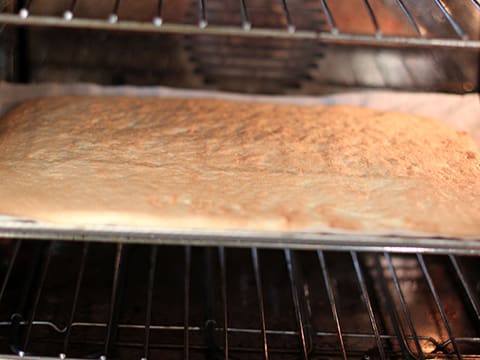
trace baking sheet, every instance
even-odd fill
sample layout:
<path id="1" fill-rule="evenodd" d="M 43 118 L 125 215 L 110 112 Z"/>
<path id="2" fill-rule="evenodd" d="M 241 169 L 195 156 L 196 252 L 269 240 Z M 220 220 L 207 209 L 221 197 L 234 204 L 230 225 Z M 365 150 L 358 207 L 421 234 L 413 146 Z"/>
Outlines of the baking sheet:
<path id="1" fill-rule="evenodd" d="M 332 105 L 339 104 L 364 106 L 381 110 L 401 111 L 435 118 L 457 129 L 468 131 L 480 147 L 480 102 L 477 94 L 460 95 L 431 93 L 415 93 L 388 91 L 366 91 L 320 96 L 256 96 L 197 90 L 174 89 L 163 87 L 108 87 L 89 84 L 47 84 L 27 85 L 0 83 L 0 116 L 21 102 L 30 99 L 45 96 L 72 95 L 116 95 L 170 97 L 212 98 L 246 101 L 283 103 L 303 105 Z M 163 229 L 153 229 L 116 226 L 95 226 L 69 227 L 0 215 L 0 236 L 7 237 L 15 236 L 72 239 L 84 239 L 89 238 L 107 241 L 111 239 L 140 242 L 193 243 L 198 240 L 202 245 L 213 241 L 212 245 L 239 245 L 239 240 L 244 244 L 268 246 L 273 244 L 297 247 L 326 245 L 333 241 L 334 246 L 382 246 L 422 246 L 427 249 L 432 243 L 431 238 L 415 236 L 407 233 L 397 234 L 355 234 L 344 232 L 307 234 L 303 233 L 286 233 L 214 231 L 210 232 L 189 230 L 184 231 Z M 436 237 L 435 249 L 458 247 L 459 239 L 444 239 L 440 242 Z M 471 250 L 478 246 L 475 238 L 468 241 L 461 241 L 463 250 L 467 247 Z"/>

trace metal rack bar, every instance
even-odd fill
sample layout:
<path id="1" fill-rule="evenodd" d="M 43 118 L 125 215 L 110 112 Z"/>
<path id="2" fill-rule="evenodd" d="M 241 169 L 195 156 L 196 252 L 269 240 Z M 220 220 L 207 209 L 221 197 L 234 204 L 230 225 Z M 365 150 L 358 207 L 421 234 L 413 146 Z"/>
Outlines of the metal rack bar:
<path id="1" fill-rule="evenodd" d="M 290 33 L 294 33 L 295 31 L 295 27 L 292 22 L 290 13 L 286 0 L 281 0 L 283 10 L 285 19 L 287 24 L 287 31 Z"/>
<path id="2" fill-rule="evenodd" d="M 0 302 L 2 299 L 4 294 L 10 278 L 13 268 L 19 252 L 22 243 L 21 239 L 20 241 L 17 241 L 14 248 L 7 267 L 7 270 L 3 279 L 2 284 L 0 291 Z"/>
<path id="3" fill-rule="evenodd" d="M 480 324 L 480 312 L 479 307 L 470 287 L 467 282 L 466 278 L 465 277 L 455 256 L 449 254 L 449 258 L 455 270 L 457 277 L 458 277 L 467 296 L 469 303 L 475 314 L 477 322 L 477 324 Z"/>
<path id="4" fill-rule="evenodd" d="M 446 329 L 450 340 L 453 346 L 458 359 L 462 359 L 462 356 L 452 332 L 450 324 L 447 317 L 444 309 L 441 303 L 435 288 L 431 277 L 425 262 L 422 254 L 417 254 L 417 259 L 426 280 L 431 293 Z"/>
<path id="5" fill-rule="evenodd" d="M 198 0 L 199 10 L 199 16 L 198 27 L 202 29 L 206 28 L 208 24 L 206 15 L 206 11 L 205 0 Z"/>
<path id="6" fill-rule="evenodd" d="M 240 5 L 242 20 L 242 25 L 243 29 L 247 31 L 251 29 L 251 24 L 249 19 L 248 12 L 246 5 L 245 0 L 240 0 Z"/>
<path id="7" fill-rule="evenodd" d="M 301 345 L 304 359 L 307 360 L 309 356 L 309 352 L 307 344 L 307 337 L 305 321 L 305 316 L 302 310 L 298 294 L 298 286 L 294 272 L 294 267 L 292 261 L 292 257 L 291 250 L 285 248 L 284 254 L 288 272 L 291 292 L 293 304 L 295 309 L 295 314 L 297 319 L 299 331 Z"/>
<path id="8" fill-rule="evenodd" d="M 73 301 L 68 323 L 66 328 L 66 332 L 63 345 L 63 354 L 67 355 L 67 351 L 71 333 L 73 323 L 77 307 L 82 282 L 85 270 L 86 262 L 87 257 L 89 249 L 89 242 L 86 242 L 83 247 L 82 256 L 79 270 L 76 282 Z"/>
<path id="9" fill-rule="evenodd" d="M 347 355 L 344 340 L 340 323 L 339 318 L 335 297 L 334 290 L 330 281 L 330 278 L 328 273 L 325 258 L 322 250 L 317 250 L 317 255 L 321 266 L 322 274 L 330 304 L 333 317 L 336 325 L 336 329 L 339 343 L 341 348 L 343 360 L 347 360 Z"/>
<path id="10" fill-rule="evenodd" d="M 108 18 L 108 22 L 114 24 L 118 22 L 118 14 L 120 3 L 121 0 L 115 0 L 112 12 L 111 13 Z"/>
<path id="11" fill-rule="evenodd" d="M 424 37 L 424 34 L 420 29 L 418 25 L 413 17 L 411 13 L 406 6 L 404 2 L 404 0 L 396 0 L 397 3 L 400 8 L 401 9 L 410 25 L 414 28 L 415 32 L 420 36 Z"/>
<path id="12" fill-rule="evenodd" d="M 32 308 L 32 310 L 28 324 L 23 346 L 23 351 L 26 352 L 30 338 L 32 328 L 36 313 L 40 300 L 41 295 L 46 279 L 48 272 L 49 267 L 52 254 L 53 241 L 49 243 L 46 249 L 45 258 L 43 265 L 43 269 L 42 269 L 40 278 L 39 283 Z"/>
<path id="13" fill-rule="evenodd" d="M 364 3 L 370 18 L 375 29 L 375 32 L 376 36 L 380 36 L 381 35 L 381 31 L 377 18 L 369 1 L 370 0 L 364 0 Z"/>
<path id="14" fill-rule="evenodd" d="M 189 359 L 189 321 L 190 291 L 190 283 L 191 261 L 191 246 L 185 247 L 185 251 L 184 278 L 184 325 L 183 329 L 184 333 L 184 358 L 185 360 Z"/>
<path id="15" fill-rule="evenodd" d="M 331 11 L 327 3 L 327 0 L 320 0 L 325 16 L 326 14 L 327 21 L 329 24 L 331 33 L 336 34 L 339 32 L 335 21 Z"/>
<path id="16" fill-rule="evenodd" d="M 214 267 L 214 257 L 213 248 L 209 247 L 204 249 L 204 273 L 205 315 L 205 340 L 207 347 L 207 359 L 212 359 L 216 357 L 218 350 L 215 337 L 215 331 L 217 323 L 215 317 L 216 314 L 215 309 L 215 296 L 214 289 L 216 289 L 216 273 Z"/>
<path id="17" fill-rule="evenodd" d="M 228 329 L 228 314 L 227 299 L 226 266 L 225 251 L 223 247 L 219 247 L 218 251 L 219 251 L 220 270 L 221 282 L 222 299 L 223 305 L 224 329 L 224 359 L 229 360 L 229 352 Z"/>
<path id="18" fill-rule="evenodd" d="M 260 316 L 261 320 L 261 331 L 263 339 L 263 349 L 264 359 L 267 360 L 269 359 L 269 355 L 268 346 L 266 325 L 265 316 L 264 303 L 262 285 L 261 277 L 260 272 L 260 267 L 258 255 L 258 252 L 256 248 L 252 248 L 251 251 L 252 258 L 252 262 L 255 278 L 257 294 L 258 299 L 259 303 Z"/>
<path id="19" fill-rule="evenodd" d="M 412 335 L 415 346 L 420 360 L 424 360 L 425 358 L 424 354 L 417 335 L 415 328 L 413 324 L 412 318 L 407 306 L 403 292 L 401 288 L 399 280 L 391 258 L 389 253 L 385 252 L 384 257 L 386 258 L 387 262 L 395 287 L 398 296 L 400 300 L 401 307 L 406 319 L 410 332 Z"/>
<path id="20" fill-rule="evenodd" d="M 468 39 L 468 36 L 461 27 L 455 20 L 448 10 L 444 3 L 443 4 L 443 0 L 434 0 L 434 1 L 438 8 L 439 8 L 459 37 L 459 38 L 464 40 Z"/>
<path id="21" fill-rule="evenodd" d="M 375 256 L 374 261 L 376 271 L 379 279 L 379 283 L 385 302 L 386 307 L 390 317 L 392 326 L 402 352 L 404 358 L 407 359 L 411 356 L 414 357 L 410 351 L 407 343 L 405 334 L 402 326 L 399 320 L 398 315 L 393 303 L 390 292 L 388 290 L 382 266 L 381 265 L 378 256 Z"/>
<path id="22" fill-rule="evenodd" d="M 15 309 L 14 313 L 10 316 L 10 323 L 6 326 L 11 326 L 9 339 L 10 347 L 13 353 L 20 354 L 24 352 L 18 348 L 18 344 L 20 343 L 18 334 L 20 325 L 28 325 L 28 321 L 24 321 L 23 315 L 28 311 L 26 307 L 30 295 L 34 290 L 34 283 L 36 275 L 39 271 L 41 272 L 42 262 L 42 250 L 45 250 L 44 244 L 38 243 L 30 253 L 31 260 L 29 266 L 25 271 L 25 279 L 21 284 L 20 297 L 16 299 Z"/>
<path id="23" fill-rule="evenodd" d="M 181 231 L 126 231 L 107 226 L 100 230 L 89 228 L 82 230 L 59 226 L 54 229 L 49 226 L 39 224 L 21 223 L 14 223 L 6 225 L 0 223 L 0 238 L 30 239 L 43 240 L 98 241 L 113 243 L 117 242 L 165 245 L 200 246 L 230 246 L 248 248 L 254 247 L 271 248 L 284 248 L 310 250 L 336 250 L 366 252 L 384 252 L 444 254 L 451 254 L 480 255 L 480 238 L 464 239 L 452 238 L 396 236 L 354 236 L 339 234 L 284 232 L 279 233 L 250 231 L 233 231 L 217 232 L 185 230 Z M 389 43 L 392 39 L 383 37 L 374 39 L 370 36 L 350 39 L 351 35 L 340 34 L 336 35 L 329 33 L 314 33 L 314 38 L 323 42 L 326 36 L 329 40 L 325 41 L 338 44 L 361 44 L 363 38 L 368 38 L 367 43 L 372 46 L 379 46 L 387 39 Z M 433 39 L 430 47 L 457 47 L 466 46 L 465 50 L 471 50 L 480 49 L 480 41 L 467 41 L 444 39 Z M 430 39 L 409 38 L 398 38 L 394 41 L 397 46 L 410 39 L 415 43 L 407 46 L 418 46 L 422 43 L 429 44 Z M 202 30 L 195 26 L 191 26 L 197 34 L 212 34 L 218 32 L 218 27 L 212 26 Z M 273 31 L 283 37 L 293 37 L 304 38 L 306 32 L 297 31 L 293 34 L 289 34 L 285 31 Z M 97 21 L 108 25 L 105 29 L 114 29 L 118 27 L 126 31 L 125 23 L 130 26 L 127 21 L 122 21 L 115 25 L 110 24 L 104 20 Z M 159 28 L 149 24 L 147 29 L 156 29 L 152 32 L 161 32 L 168 28 L 168 33 L 173 31 L 168 23 Z M 239 32 L 247 36 L 259 36 L 258 29 L 254 28 L 250 31 L 246 32 L 240 28 Z M 24 24 L 18 15 L 5 15 L 9 17 Z M 69 24 L 76 23 L 78 19 L 74 18 Z M 343 42 L 344 35 L 350 40 Z M 0 13 L 0 22 L 5 18 Z M 143 24 L 141 31 L 147 31 Z M 178 28 L 184 29 L 182 25 Z"/>
<path id="24" fill-rule="evenodd" d="M 156 26 L 161 26 L 163 23 L 163 18 L 162 14 L 163 10 L 163 0 L 158 0 L 157 5 L 157 10 L 156 15 L 153 20 L 153 24 Z"/>
<path id="25" fill-rule="evenodd" d="M 64 333 L 67 329 L 61 327 L 57 324 L 47 321 L 36 320 L 32 322 L 34 326 L 42 327 L 46 327 L 59 333 Z M 108 323 L 84 322 L 74 322 L 71 327 L 80 328 L 107 328 Z M 183 331 L 185 326 L 175 325 L 157 325 L 150 325 L 150 330 L 161 331 Z M 375 339 L 374 333 L 350 332 L 343 332 L 343 338 L 371 339 Z M 242 328 L 228 327 L 228 333 L 257 334 L 262 334 L 261 329 L 253 328 Z M 267 335 L 283 335 L 287 336 L 298 337 L 298 330 L 289 330 L 281 329 L 279 330 L 266 330 Z M 418 336 L 419 340 L 425 341 L 442 348 L 449 344 L 450 340 L 445 341 L 441 343 L 429 336 Z M 457 337 L 455 341 L 460 342 L 480 344 L 480 337 L 470 336 L 472 337 Z M 123 323 L 116 326 L 120 329 L 136 329 L 145 330 L 145 324 L 127 324 Z M 338 337 L 337 331 L 318 331 L 313 334 L 318 337 Z M 386 334 L 381 334 L 379 338 L 387 340 L 393 340 L 397 339 L 396 335 Z M 189 326 L 189 331 L 201 332 L 205 329 L 199 326 Z M 0 327 L 4 327 L 11 326 L 13 322 L 12 320 L 0 322 Z M 138 342 L 137 348 L 144 349 L 144 342 Z M 24 326 L 28 325 L 28 321 L 22 320 L 18 324 Z M 215 331 L 222 332 L 224 331 L 223 327 L 215 327 Z M 94 343 L 102 345 L 105 343 L 99 340 Z M 413 337 L 409 335 L 406 339 L 413 340 Z M 159 345 L 151 345 L 152 348 Z M 183 344 L 177 345 L 183 348 Z M 296 350 L 291 351 L 296 353 Z"/>
<path id="26" fill-rule="evenodd" d="M 383 346 L 382 341 L 380 337 L 378 328 L 373 311 L 373 309 L 369 297 L 364 278 L 361 269 L 357 254 L 352 251 L 351 255 L 357 278 L 360 290 L 362 295 L 362 299 L 367 310 L 371 325 L 372 329 L 374 333 L 381 360 L 386 360 L 386 357 Z"/>
<path id="27" fill-rule="evenodd" d="M 152 315 L 153 294 L 155 283 L 155 276 L 157 257 L 158 246 L 153 246 L 150 256 L 149 267 L 149 271 L 147 297 L 145 328 L 144 356 L 143 360 L 149 359 L 150 332 L 150 330 Z"/>
<path id="28" fill-rule="evenodd" d="M 309 39 L 321 42 L 342 45 L 355 45 L 389 47 L 411 47 L 434 48 L 456 48 L 466 50 L 480 50 L 480 41 L 469 39 L 463 35 L 460 39 L 442 38 L 409 37 L 405 36 L 386 36 L 366 34 L 355 34 L 339 33 L 334 26 L 330 32 L 311 30 L 287 31 L 283 29 L 261 28 L 254 28 L 247 31 L 240 26 L 224 26 L 216 25 L 206 27 L 206 14 L 203 22 L 200 21 L 199 25 L 180 24 L 170 23 L 159 26 L 151 22 L 145 22 L 124 20 L 118 21 L 118 15 L 109 17 L 110 21 L 88 18 L 73 18 L 67 21 L 62 17 L 53 16 L 33 15 L 29 16 L 28 9 L 22 8 L 18 15 L 10 13 L 0 13 L 0 23 L 21 26 L 29 26 L 79 28 L 119 31 L 140 32 L 157 32 L 181 34 L 196 34 L 213 35 L 261 37 L 268 37 L 298 39 Z M 200 13 L 205 14 L 204 0 L 199 0 Z M 25 237 L 26 227 L 23 223 L 22 228 Z M 330 25 L 335 25 L 330 17 Z M 43 234 L 36 233 L 37 238 Z M 331 13 L 326 12 L 328 18 Z M 13 233 L 9 232 L 8 237 Z"/>
<path id="29" fill-rule="evenodd" d="M 113 343 L 116 336 L 117 323 L 118 317 L 118 302 L 121 297 L 120 295 L 121 291 L 122 279 L 121 278 L 123 274 L 122 265 L 124 261 L 125 253 L 125 249 L 123 243 L 118 243 L 117 246 L 114 267 L 113 283 L 110 301 L 110 306 L 107 329 L 106 338 L 104 349 L 104 356 L 108 358 L 109 355 L 111 355 L 111 348 Z"/>

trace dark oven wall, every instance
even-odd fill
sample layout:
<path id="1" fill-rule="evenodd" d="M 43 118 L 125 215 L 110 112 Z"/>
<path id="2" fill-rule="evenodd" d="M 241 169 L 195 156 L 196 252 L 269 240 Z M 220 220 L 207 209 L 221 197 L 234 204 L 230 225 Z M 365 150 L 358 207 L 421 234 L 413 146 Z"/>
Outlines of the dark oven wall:
<path id="1" fill-rule="evenodd" d="M 92 82 L 102 84 L 164 85 L 178 87 L 203 88 L 252 93 L 320 94 L 362 88 L 381 88 L 457 92 L 468 92 L 478 90 L 478 53 L 446 50 L 353 47 L 325 45 L 313 40 L 255 38 L 232 36 L 194 35 L 177 35 L 87 30 L 36 28 L 23 29 L 4 27 L 0 49 L 0 73 L 7 80 L 26 82 Z M 336 25 L 340 31 L 351 33 L 364 33 L 373 31 L 367 14 L 357 15 L 366 9 L 357 1 L 331 2 L 330 7 L 338 20 Z M 385 35 L 415 36 L 396 1 L 370 1 L 378 16 L 380 28 Z M 313 28 L 329 30 L 325 16 L 317 0 L 292 0 L 288 2 L 292 22 L 298 30 Z M 254 26 L 279 28 L 288 25 L 282 13 L 281 2 L 276 0 L 249 0 L 248 5 L 250 23 Z M 446 38 L 455 36 L 445 22 L 431 20 L 440 16 L 431 5 L 431 1 L 422 0 L 409 4 L 416 12 L 417 20 L 425 36 L 432 32 Z M 226 25 L 242 23 L 238 0 L 208 0 L 206 4 L 208 24 Z M 193 0 L 163 1 L 163 21 L 194 24 L 198 16 L 198 2 Z M 157 10 L 157 0 L 135 1 L 124 0 L 119 3 L 118 15 L 120 20 L 151 21 Z M 78 0 L 75 10 L 76 16 L 92 18 L 107 18 L 115 4 L 114 0 L 95 1 Z M 30 5 L 30 13 L 60 16 L 69 8 L 70 0 L 33 0 Z M 478 15 L 467 6 L 459 7 L 451 6 L 471 34 L 475 34 Z M 24 4 L 11 0 L 3 0 L 3 6 L 21 8 Z"/>

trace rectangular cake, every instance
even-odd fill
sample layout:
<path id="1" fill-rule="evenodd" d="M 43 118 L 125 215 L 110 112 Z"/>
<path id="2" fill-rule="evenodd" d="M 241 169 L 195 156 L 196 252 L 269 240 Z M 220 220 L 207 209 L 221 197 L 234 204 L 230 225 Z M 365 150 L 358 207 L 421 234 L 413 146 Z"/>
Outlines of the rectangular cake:
<path id="1" fill-rule="evenodd" d="M 480 237 L 480 152 L 468 134 L 448 127 L 434 120 L 402 113 L 377 111 L 359 107 L 337 106 L 330 107 L 269 104 L 200 99 L 170 99 L 123 97 L 66 96 L 46 98 L 25 102 L 0 119 L 0 213 L 58 224 L 81 225 L 120 225 L 175 229 L 232 230 L 395 233 L 456 237 Z"/>

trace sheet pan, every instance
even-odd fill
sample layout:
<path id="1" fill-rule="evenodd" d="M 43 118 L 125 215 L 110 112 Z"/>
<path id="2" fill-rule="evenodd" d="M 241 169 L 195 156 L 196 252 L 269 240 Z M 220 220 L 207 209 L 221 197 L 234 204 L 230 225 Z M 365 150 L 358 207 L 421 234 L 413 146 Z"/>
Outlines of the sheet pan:
<path id="1" fill-rule="evenodd" d="M 0 237 L 106 241 L 187 245 L 210 245 L 339 249 L 391 251 L 389 250 L 474 254 L 480 254 L 480 237 L 464 239 L 432 237 L 406 233 L 389 234 L 385 233 L 367 233 L 331 232 L 320 233 L 237 231 L 204 231 L 169 229 L 158 229 L 109 225 L 101 226 L 68 226 L 39 222 L 29 219 L 0 215 Z M 43 96 L 74 95 L 114 95 L 209 98 L 308 105 L 331 105 L 340 104 L 365 106 L 382 110 L 402 111 L 436 118 L 457 129 L 468 131 L 480 147 L 480 103 L 478 94 L 459 95 L 432 93 L 414 93 L 387 91 L 365 91 L 313 97 L 299 96 L 270 96 L 258 95 L 254 96 L 208 91 L 189 90 L 160 87 L 107 87 L 89 84 L 47 84 L 25 85 L 1 83 L 0 88 L 0 116 L 23 101 Z"/>

